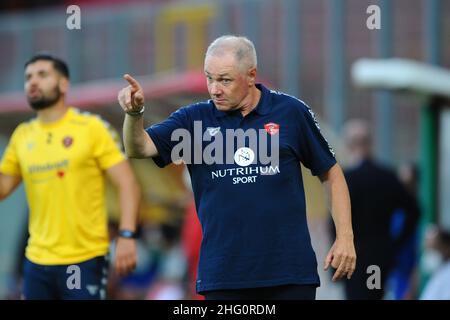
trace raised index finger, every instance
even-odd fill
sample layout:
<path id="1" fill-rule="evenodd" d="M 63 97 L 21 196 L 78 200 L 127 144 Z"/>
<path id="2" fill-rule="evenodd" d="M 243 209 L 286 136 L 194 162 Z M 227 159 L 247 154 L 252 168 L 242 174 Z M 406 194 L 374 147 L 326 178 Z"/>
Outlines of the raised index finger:
<path id="1" fill-rule="evenodd" d="M 139 82 L 130 75 L 129 74 L 125 74 L 124 77 L 125 80 L 127 80 L 134 90 L 138 90 L 141 89 Z"/>

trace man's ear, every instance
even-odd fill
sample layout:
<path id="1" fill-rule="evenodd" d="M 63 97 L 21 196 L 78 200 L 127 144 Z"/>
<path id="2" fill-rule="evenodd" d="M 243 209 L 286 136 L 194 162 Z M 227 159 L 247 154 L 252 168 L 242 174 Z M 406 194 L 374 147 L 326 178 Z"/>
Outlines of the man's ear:
<path id="1" fill-rule="evenodd" d="M 59 88 L 61 93 L 66 94 L 69 88 L 69 80 L 65 77 L 60 77 L 59 82 Z"/>
<path id="2" fill-rule="evenodd" d="M 248 70 L 248 74 L 247 74 L 249 81 L 249 87 L 250 87 L 254 86 L 256 81 L 256 77 L 257 71 L 255 67 L 253 67 Z"/>

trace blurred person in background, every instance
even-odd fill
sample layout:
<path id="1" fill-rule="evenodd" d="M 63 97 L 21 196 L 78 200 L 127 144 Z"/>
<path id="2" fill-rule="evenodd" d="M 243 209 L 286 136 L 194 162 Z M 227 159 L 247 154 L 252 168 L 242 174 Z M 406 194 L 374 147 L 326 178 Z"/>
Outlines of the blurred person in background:
<path id="1" fill-rule="evenodd" d="M 426 235 L 425 264 L 426 271 L 431 272 L 431 277 L 426 284 L 424 289 L 420 297 L 421 300 L 450 300 L 450 232 L 449 232 L 441 228 L 433 227 L 428 230 Z"/>
<path id="2" fill-rule="evenodd" d="M 396 256 L 393 268 L 388 280 L 389 284 L 389 289 L 388 298 L 397 300 L 408 299 L 415 299 L 416 297 L 418 282 L 416 268 L 418 260 L 418 249 L 419 245 L 418 228 L 417 222 L 415 228 L 411 235 L 400 248 L 399 252 Z M 403 184 L 407 190 L 417 203 L 418 181 L 418 169 L 416 164 L 412 163 L 403 163 L 398 169 L 397 175 L 399 179 Z M 392 218 L 391 225 L 391 235 L 395 240 L 402 232 L 407 214 L 403 207 L 396 210 Z"/>
<path id="3" fill-rule="evenodd" d="M 162 241 L 160 262 L 158 267 L 156 280 L 151 285 L 146 295 L 146 299 L 151 300 L 181 300 L 187 298 L 187 291 L 185 285 L 185 281 L 187 270 L 187 261 L 180 242 L 180 232 L 181 222 L 174 225 L 162 224 L 160 227 L 162 237 Z"/>
<path id="4" fill-rule="evenodd" d="M 300 162 L 310 169 L 314 175 L 319 176 L 330 192 L 332 214 L 337 230 L 336 239 L 326 258 L 324 268 L 331 266 L 336 269 L 333 280 L 352 276 L 356 258 L 353 241 L 349 195 L 344 177 L 331 149 L 321 133 L 313 112 L 301 101 L 288 95 L 270 90 L 256 82 L 257 66 L 256 52 L 253 43 L 245 37 L 222 36 L 210 44 L 205 56 L 204 69 L 208 90 L 212 99 L 179 109 L 167 119 L 144 130 L 143 116 L 144 110 L 144 93 L 139 83 L 129 75 L 123 76 L 130 84 L 119 92 L 118 101 L 125 112 L 124 129 L 125 149 L 130 157 L 147 158 L 152 157 L 157 165 L 163 167 L 179 159 L 172 159 L 171 153 L 177 143 L 170 138 L 175 129 L 183 128 L 193 134 L 194 121 L 201 121 L 205 133 L 212 137 L 229 129 L 252 129 L 262 131 L 266 137 L 280 136 L 279 165 L 272 169 L 274 174 L 257 174 L 256 179 L 244 184 L 232 184 L 239 170 L 243 171 L 242 159 L 256 151 L 246 147 L 241 155 L 236 148 L 230 151 L 238 160 L 231 164 L 217 163 L 209 165 L 203 161 L 199 164 L 187 163 L 191 178 L 197 211 L 203 231 L 196 290 L 208 299 L 315 299 L 316 288 L 320 284 L 315 254 L 312 247 L 306 219 L 306 209 Z M 229 173 L 222 178 L 212 179 L 212 173 L 218 170 Z M 254 165 L 246 168 L 256 171 L 259 167 Z M 253 162 L 260 166 L 260 158 Z"/>
<path id="5" fill-rule="evenodd" d="M 37 117 L 18 126 L 15 130 L 4 153 L 0 166 L 0 199 L 7 198 L 23 180 L 30 210 L 29 217 L 29 238 L 26 249 L 23 275 L 24 279 L 23 294 L 24 299 L 105 299 L 109 244 L 105 198 L 105 174 L 119 190 L 121 213 L 120 232 L 115 258 L 115 269 L 120 275 L 132 271 L 136 263 L 136 245 L 133 237 L 136 227 L 140 192 L 129 164 L 121 150 L 119 140 L 108 124 L 99 117 L 66 105 L 65 99 L 69 86 L 69 71 L 65 62 L 48 54 L 36 54 L 25 65 L 25 91 L 29 105 L 37 112 Z"/>
<path id="6" fill-rule="evenodd" d="M 344 137 L 349 158 L 349 167 L 344 171 L 350 193 L 352 212 L 352 224 L 354 228 L 355 245 L 358 256 L 355 272 L 351 280 L 345 282 L 346 298 L 352 300 L 384 299 L 386 280 L 393 266 L 400 249 L 415 231 L 419 215 L 418 207 L 414 197 L 399 180 L 395 172 L 374 160 L 372 152 L 372 139 L 369 124 L 361 119 L 351 119 L 344 125 Z M 371 274 L 366 272 L 371 265 L 379 266 L 381 273 L 381 288 L 368 289 L 367 280 Z M 391 233 L 391 229 L 394 213 L 400 209 L 404 211 L 404 217 L 401 229 L 394 238 Z"/>

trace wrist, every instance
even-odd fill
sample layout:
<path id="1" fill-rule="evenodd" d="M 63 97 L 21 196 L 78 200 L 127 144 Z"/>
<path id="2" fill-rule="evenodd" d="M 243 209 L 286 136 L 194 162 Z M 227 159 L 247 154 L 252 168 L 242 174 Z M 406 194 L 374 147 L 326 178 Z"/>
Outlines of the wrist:
<path id="1" fill-rule="evenodd" d="M 341 239 L 353 240 L 354 238 L 353 232 L 338 233 L 338 231 L 336 234 L 336 238 Z"/>
<path id="2" fill-rule="evenodd" d="M 120 229 L 118 235 L 119 237 L 123 238 L 132 239 L 136 239 L 138 236 L 136 231 L 133 231 L 129 229 Z"/>
<path id="3" fill-rule="evenodd" d="M 136 116 L 140 116 L 143 115 L 143 114 L 145 110 L 145 106 L 141 106 L 143 107 L 138 111 L 129 111 L 125 113 L 127 114 L 134 117 Z"/>

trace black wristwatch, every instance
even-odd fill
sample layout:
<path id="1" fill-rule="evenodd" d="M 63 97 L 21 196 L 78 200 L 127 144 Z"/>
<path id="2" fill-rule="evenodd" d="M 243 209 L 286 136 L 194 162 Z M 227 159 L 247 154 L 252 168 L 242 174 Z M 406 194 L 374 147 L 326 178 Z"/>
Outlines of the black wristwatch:
<path id="1" fill-rule="evenodd" d="M 129 230 L 125 229 L 121 229 L 120 231 L 119 229 L 119 237 L 132 239 L 136 239 L 137 237 L 137 232 L 136 232 Z"/>

